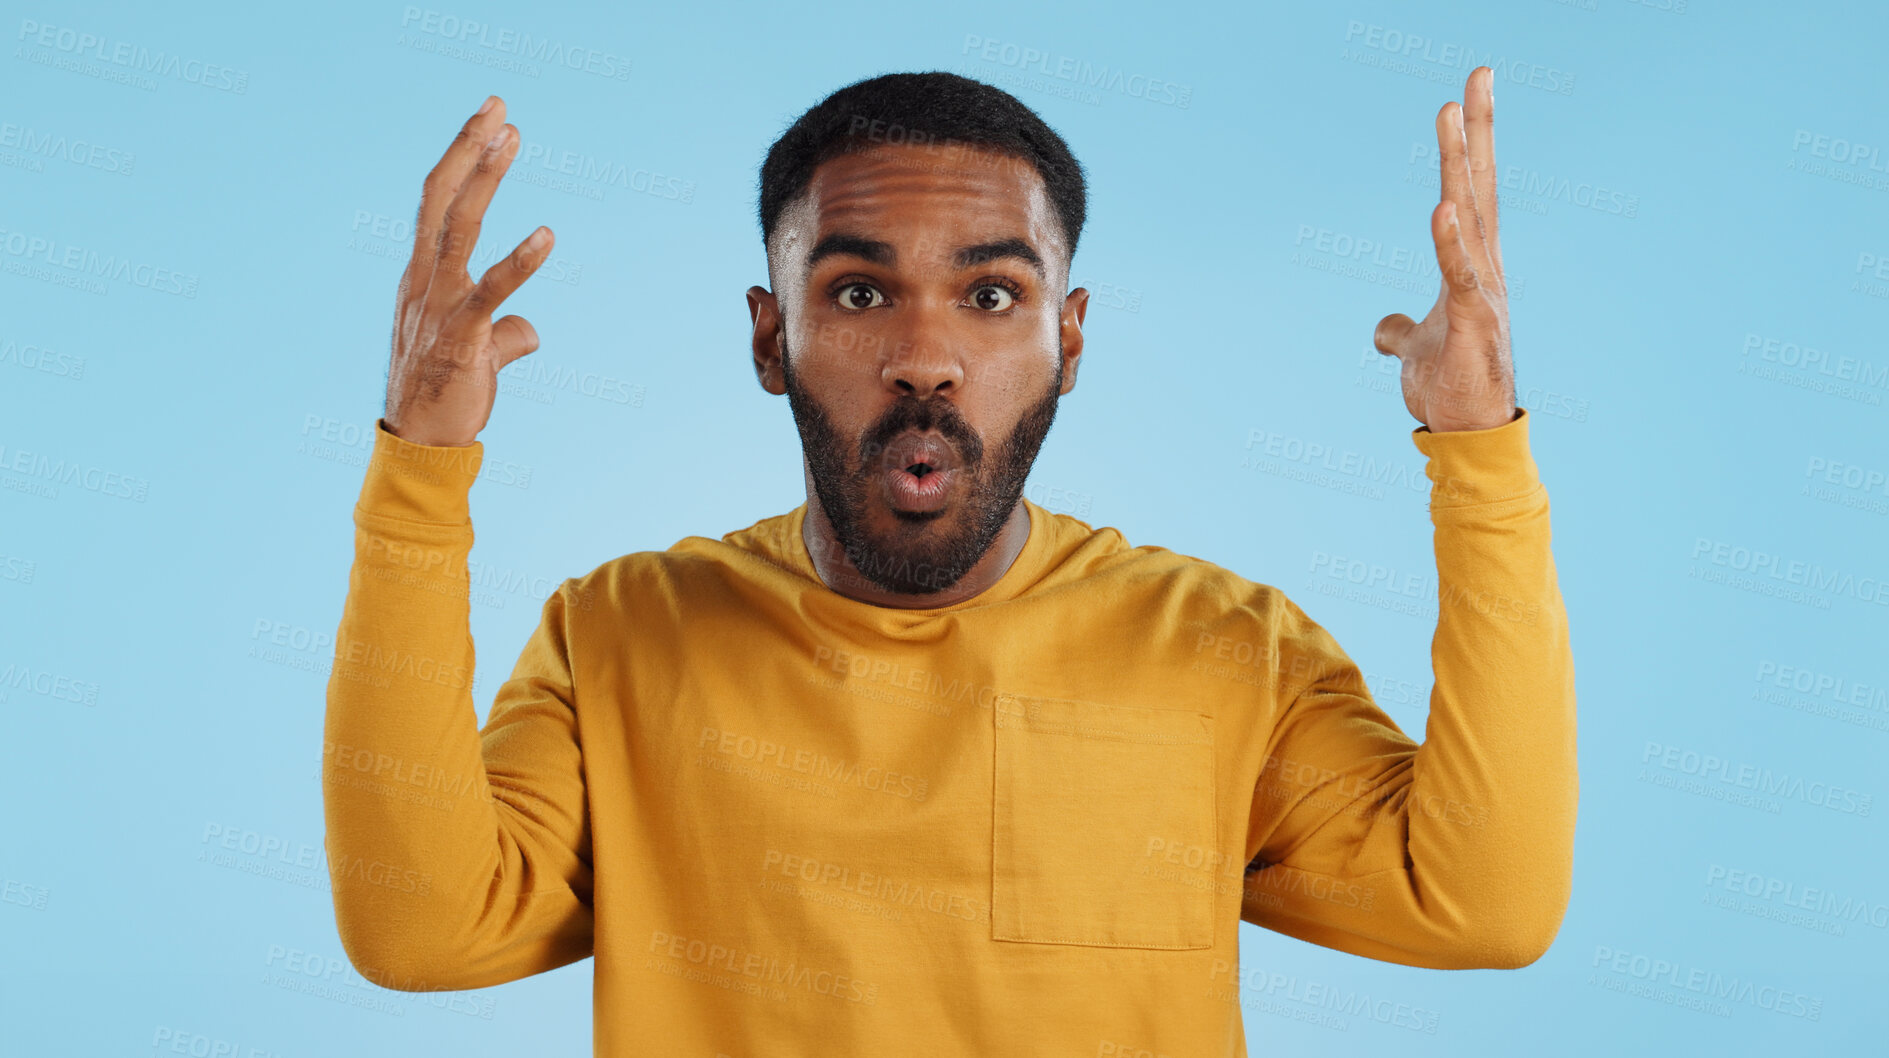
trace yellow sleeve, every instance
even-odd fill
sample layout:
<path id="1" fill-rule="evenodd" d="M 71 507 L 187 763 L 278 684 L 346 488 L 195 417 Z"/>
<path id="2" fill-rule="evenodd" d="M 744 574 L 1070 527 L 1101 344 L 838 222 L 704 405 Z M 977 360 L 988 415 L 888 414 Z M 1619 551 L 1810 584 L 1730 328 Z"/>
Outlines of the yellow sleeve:
<path id="1" fill-rule="evenodd" d="M 467 561 L 473 541 L 468 495 L 482 459 L 482 443 L 462 447 L 417 445 L 388 433 L 380 423 L 355 516 L 355 554 L 328 687 L 322 772 L 327 851 L 338 929 L 346 955 L 363 976 L 385 987 L 409 991 L 481 988 L 552 969 L 592 954 L 590 839 L 568 646 L 569 580 L 545 599 L 539 624 L 496 697 L 483 733 L 478 727 L 471 686 L 475 659 L 469 624 Z"/>
<path id="2" fill-rule="evenodd" d="M 1398 963 L 1437 968 L 1513 968 L 1530 964 L 1546 951 L 1558 931 L 1569 898 L 1578 789 L 1573 664 L 1566 616 L 1550 548 L 1549 502 L 1528 446 L 1525 409 L 1508 423 L 1485 430 L 1435 433 L 1419 427 L 1412 440 L 1428 458 L 1439 608 L 1431 652 L 1435 677 L 1424 741 L 1419 747 L 1374 703 L 1357 667 L 1326 631 L 1285 599 L 1277 630 L 1281 673 L 1280 704 L 1251 810 L 1249 847 L 1259 849 L 1246 875 L 1242 919 L 1326 947 Z"/>

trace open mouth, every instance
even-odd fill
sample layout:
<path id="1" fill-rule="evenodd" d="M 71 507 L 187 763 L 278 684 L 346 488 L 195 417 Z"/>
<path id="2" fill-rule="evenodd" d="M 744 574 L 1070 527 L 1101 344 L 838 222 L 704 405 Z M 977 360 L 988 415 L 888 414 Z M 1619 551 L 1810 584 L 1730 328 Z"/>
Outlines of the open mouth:
<path id="1" fill-rule="evenodd" d="M 920 433 L 908 431 L 893 439 L 884 453 L 884 465 L 890 468 L 899 468 L 919 478 L 956 468 L 958 462 L 952 448 L 941 436 L 931 433 Z"/>
<path id="2" fill-rule="evenodd" d="M 883 475 L 891 505 L 903 511 L 918 512 L 936 511 L 942 508 L 957 477 L 959 468 L 955 453 L 939 435 L 908 432 L 894 439 L 884 454 Z"/>

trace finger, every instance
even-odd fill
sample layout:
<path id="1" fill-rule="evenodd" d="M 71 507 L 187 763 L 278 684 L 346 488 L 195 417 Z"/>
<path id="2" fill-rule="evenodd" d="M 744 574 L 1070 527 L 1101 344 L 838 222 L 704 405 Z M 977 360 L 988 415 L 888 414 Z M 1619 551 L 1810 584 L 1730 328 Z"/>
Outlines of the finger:
<path id="1" fill-rule="evenodd" d="M 1373 342 L 1379 352 L 1390 355 L 1396 355 L 1399 346 L 1407 334 L 1416 324 L 1412 318 L 1402 313 L 1396 313 L 1386 316 L 1378 323 L 1374 331 Z"/>
<path id="2" fill-rule="evenodd" d="M 1465 139 L 1472 186 L 1486 250 L 1485 255 L 1499 274 L 1501 268 L 1499 241 L 1499 203 L 1493 142 L 1493 69 L 1479 66 L 1470 76 L 1464 108 Z"/>
<path id="3" fill-rule="evenodd" d="M 406 279 L 423 290 L 426 286 L 425 279 L 434 266 L 437 234 L 443 213 L 477 160 L 485 144 L 504 123 L 505 103 L 497 96 L 489 96 L 484 107 L 464 124 L 424 182 L 414 229 L 414 245 Z"/>
<path id="4" fill-rule="evenodd" d="M 519 143 L 515 128 L 508 124 L 501 127 L 485 145 L 461 187 L 446 208 L 439 231 L 434 274 L 462 275 L 482 227 L 483 215 L 495 192 L 499 181 L 515 156 Z"/>
<path id="5" fill-rule="evenodd" d="M 1467 161 L 1461 106 L 1452 100 L 1441 108 L 1436 118 L 1440 163 L 1441 203 L 1453 203 L 1463 226 L 1467 226 L 1472 234 L 1467 241 L 1479 246 L 1481 242 L 1474 192 Z"/>
<path id="6" fill-rule="evenodd" d="M 1432 213 L 1432 228 L 1439 266 L 1445 288 L 1445 296 L 1453 316 L 1488 306 L 1482 295 L 1478 267 L 1470 255 L 1461 232 L 1461 215 L 1455 211 L 1453 203 L 1443 202 Z"/>
<path id="7" fill-rule="evenodd" d="M 488 268 L 466 300 L 465 308 L 488 316 L 546 261 L 554 241 L 553 235 L 548 227 L 540 226 L 517 245 L 511 253 Z"/>
<path id="8" fill-rule="evenodd" d="M 496 356 L 496 367 L 501 370 L 511 362 L 539 348 L 539 336 L 531 324 L 522 317 L 515 315 L 508 315 L 493 323 L 492 343 Z"/>

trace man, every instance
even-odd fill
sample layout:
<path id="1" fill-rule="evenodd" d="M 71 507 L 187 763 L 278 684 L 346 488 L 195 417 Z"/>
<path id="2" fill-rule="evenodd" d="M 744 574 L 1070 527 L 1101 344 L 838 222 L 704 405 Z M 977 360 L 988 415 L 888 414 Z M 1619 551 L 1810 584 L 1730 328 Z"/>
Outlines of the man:
<path id="1" fill-rule="evenodd" d="M 1568 902 L 1577 791 L 1572 656 L 1550 548 L 1549 513 L 1513 388 L 1496 221 L 1489 67 L 1437 116 L 1443 195 L 1430 223 L 1445 281 L 1424 321 L 1391 314 L 1377 325 L 1377 348 L 1400 359 L 1415 445 L 1427 456 L 1440 590 L 1430 720 L 1420 747 L 1381 712 L 1345 651 L 1278 588 L 1034 505 L 1020 491 L 1061 396 L 1075 385 L 1088 291 L 1065 289 L 1084 214 L 1084 175 L 1061 138 L 1007 92 L 948 73 L 893 74 L 848 85 L 808 111 L 771 149 L 761 171 L 760 216 L 772 290 L 749 288 L 754 370 L 767 392 L 787 395 L 803 444 L 808 501 L 739 531 L 622 556 L 558 585 L 480 732 L 473 707 L 465 566 L 473 535 L 467 509 L 500 368 L 538 346 L 529 322 L 492 313 L 546 258 L 553 240 L 541 227 L 475 283 L 464 268 L 482 216 L 519 141 L 496 97 L 471 119 L 424 184 L 412 260 L 400 284 L 387 403 L 355 516 L 357 548 L 328 696 L 324 790 L 337 921 L 347 955 L 369 979 L 409 991 L 487 987 L 595 956 L 595 1053 L 613 1055 L 1242 1055 L 1240 920 L 1352 953 L 1421 967 L 1523 967 L 1546 951 Z"/>

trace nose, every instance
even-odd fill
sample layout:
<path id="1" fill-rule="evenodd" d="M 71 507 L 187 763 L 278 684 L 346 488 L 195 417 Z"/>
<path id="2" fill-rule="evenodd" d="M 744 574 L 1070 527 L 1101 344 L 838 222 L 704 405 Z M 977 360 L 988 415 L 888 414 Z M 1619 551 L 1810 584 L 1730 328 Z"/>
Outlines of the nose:
<path id="1" fill-rule="evenodd" d="M 964 374 L 961 356 L 945 341 L 937 339 L 909 339 L 897 341 L 882 369 L 882 379 L 887 389 L 897 395 L 926 400 L 937 394 L 953 394 L 963 386 Z"/>

